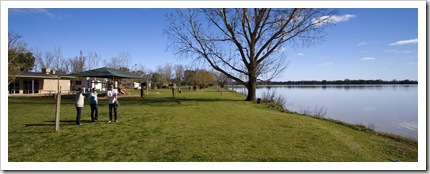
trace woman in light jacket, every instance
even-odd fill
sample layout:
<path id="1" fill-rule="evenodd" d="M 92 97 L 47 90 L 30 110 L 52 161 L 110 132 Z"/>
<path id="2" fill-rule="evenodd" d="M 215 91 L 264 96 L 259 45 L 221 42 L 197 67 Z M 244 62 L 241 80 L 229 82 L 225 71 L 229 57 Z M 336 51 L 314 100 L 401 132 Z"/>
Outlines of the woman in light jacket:
<path id="1" fill-rule="evenodd" d="M 78 125 L 82 125 L 82 123 L 80 121 L 81 117 L 82 109 L 84 105 L 84 97 L 82 93 L 83 93 L 82 89 L 80 88 L 79 87 L 78 91 L 75 96 L 75 104 L 77 112 L 76 123 Z"/>

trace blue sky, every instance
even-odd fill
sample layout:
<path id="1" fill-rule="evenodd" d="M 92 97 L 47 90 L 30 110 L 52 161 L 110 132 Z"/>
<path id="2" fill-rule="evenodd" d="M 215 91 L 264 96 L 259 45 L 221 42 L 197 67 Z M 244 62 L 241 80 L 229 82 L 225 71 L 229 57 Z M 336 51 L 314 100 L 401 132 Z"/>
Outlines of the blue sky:
<path id="1" fill-rule="evenodd" d="M 418 9 L 400 9 L 390 8 L 382 9 L 374 8 L 370 9 L 359 8 L 355 9 L 341 8 L 336 25 L 327 29 L 328 34 L 324 42 L 301 48 L 285 48 L 290 62 L 289 66 L 281 76 L 275 80 L 279 81 L 300 80 L 338 80 L 349 79 L 418 80 Z M 167 11 L 172 13 L 173 9 L 156 9 L 152 8 L 142 9 L 97 9 L 87 8 L 83 9 L 69 8 L 47 8 L 45 9 L 9 9 L 8 26 L 9 31 L 21 35 L 30 48 L 37 48 L 42 51 L 49 51 L 53 52 L 56 47 L 60 47 L 64 58 L 70 58 L 79 55 L 80 50 L 97 52 L 99 60 L 98 66 L 103 67 L 103 59 L 107 60 L 123 51 L 130 53 L 132 60 L 132 65 L 141 64 L 154 71 L 157 65 L 163 65 L 167 63 L 188 65 L 192 60 L 178 60 L 171 51 L 167 50 L 168 40 L 163 34 L 166 23 L 164 16 Z"/>

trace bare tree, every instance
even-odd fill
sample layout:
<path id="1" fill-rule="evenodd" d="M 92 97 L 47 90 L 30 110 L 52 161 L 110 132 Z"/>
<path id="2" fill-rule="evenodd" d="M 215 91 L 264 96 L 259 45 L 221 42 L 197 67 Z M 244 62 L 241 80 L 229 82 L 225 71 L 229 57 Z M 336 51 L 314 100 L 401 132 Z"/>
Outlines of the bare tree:
<path id="1" fill-rule="evenodd" d="M 137 74 L 144 78 L 146 78 L 148 74 L 149 75 L 151 72 L 151 70 L 143 65 L 144 64 L 140 63 L 135 65 L 137 66 L 134 69 L 133 67 L 132 73 Z"/>
<path id="2" fill-rule="evenodd" d="M 180 86 L 182 81 L 184 77 L 184 69 L 185 69 L 183 65 L 174 65 L 174 67 L 173 68 L 175 73 L 174 80 L 177 85 Z"/>
<path id="3" fill-rule="evenodd" d="M 218 72 L 219 73 L 215 73 L 216 79 L 216 81 L 221 88 L 224 88 L 227 83 L 228 78 L 225 74 Z"/>
<path id="4" fill-rule="evenodd" d="M 62 63 L 64 60 L 63 61 L 63 56 L 62 51 L 60 47 L 56 47 L 54 50 L 53 55 L 53 67 L 49 67 L 55 69 L 56 71 L 57 69 L 57 71 L 62 69 Z"/>
<path id="5" fill-rule="evenodd" d="M 44 58 L 41 63 L 42 63 L 42 68 L 51 68 L 51 65 L 52 67 L 54 61 L 54 57 L 55 57 L 53 53 L 48 51 L 45 51 L 45 55 Z"/>
<path id="6" fill-rule="evenodd" d="M 257 79 L 264 80 L 269 80 L 278 76 L 287 66 L 285 51 L 287 44 L 297 45 L 302 44 L 309 44 L 313 42 L 322 40 L 325 34 L 324 29 L 327 25 L 332 20 L 331 16 L 335 14 L 337 10 L 323 9 L 178 9 L 176 15 L 173 14 L 166 16 L 171 25 L 164 31 L 172 42 L 170 47 L 178 56 L 194 58 L 192 60 L 202 60 L 207 63 L 216 70 L 245 86 L 248 90 L 248 95 L 246 100 L 251 101 L 255 100 Z"/>
<path id="7" fill-rule="evenodd" d="M 115 58 L 117 57 L 113 57 L 109 60 L 106 60 L 106 59 L 102 62 L 104 62 L 104 66 L 107 67 L 111 68 L 118 69 L 122 66 L 118 65 L 120 64 L 119 61 Z"/>
<path id="8" fill-rule="evenodd" d="M 86 58 L 87 57 L 86 61 L 87 59 L 87 68 L 85 69 L 89 70 L 97 68 L 98 64 L 97 66 L 97 60 L 98 56 L 96 52 L 97 51 L 88 51 L 87 54 Z"/>
<path id="9" fill-rule="evenodd" d="M 130 64 L 131 66 L 131 57 L 130 53 L 124 51 L 120 51 L 118 55 L 111 58 L 110 61 L 108 61 L 104 60 L 104 64 L 107 68 L 108 67 L 116 69 L 125 68 L 131 69 Z"/>
<path id="10" fill-rule="evenodd" d="M 23 37 L 18 34 L 13 32 L 8 32 L 8 45 L 9 49 L 13 49 L 19 52 L 20 50 L 21 52 L 25 50 L 26 44 L 26 43 L 21 40 L 22 38 Z"/>
<path id="11" fill-rule="evenodd" d="M 57 74 L 61 74 L 62 75 L 66 74 L 71 73 L 71 62 L 66 59 L 63 58 L 60 64 L 60 68 L 58 69 L 57 70 Z"/>
<path id="12" fill-rule="evenodd" d="M 158 65 L 155 72 L 157 75 L 157 81 L 161 84 L 165 84 L 170 83 L 171 80 L 173 76 L 173 66 L 170 64 L 166 64 L 162 66 L 160 65 Z"/>
<path id="13" fill-rule="evenodd" d="M 81 72 L 84 71 L 85 64 L 86 60 L 86 57 L 83 56 L 83 52 L 81 50 L 80 52 L 80 56 L 75 56 L 74 58 L 70 58 L 69 60 L 69 64 L 71 73 Z"/>
<path id="14" fill-rule="evenodd" d="M 33 70 L 37 72 L 37 71 L 41 71 L 42 66 L 43 68 L 42 63 L 43 65 L 42 61 L 43 63 L 43 55 L 39 48 L 37 46 L 36 48 L 32 48 L 33 55 L 35 58 L 35 62 Z"/>

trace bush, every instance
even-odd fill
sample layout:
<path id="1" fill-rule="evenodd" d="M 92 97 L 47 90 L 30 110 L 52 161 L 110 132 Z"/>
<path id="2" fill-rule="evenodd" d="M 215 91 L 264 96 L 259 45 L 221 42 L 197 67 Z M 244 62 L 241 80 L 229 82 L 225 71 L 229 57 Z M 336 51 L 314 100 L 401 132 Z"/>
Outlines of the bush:
<path id="1" fill-rule="evenodd" d="M 286 97 L 282 95 L 280 95 L 275 91 L 277 90 L 270 90 L 269 88 L 269 90 L 262 93 L 262 95 L 261 102 L 266 103 L 267 103 L 266 106 L 270 108 L 278 110 L 285 111 Z"/>
<path id="2" fill-rule="evenodd" d="M 319 118 L 324 118 L 327 113 L 327 109 L 324 106 L 320 107 L 318 105 L 316 106 L 315 107 L 313 111 L 312 111 L 308 108 L 306 108 L 300 107 L 300 112 L 299 112 L 300 114 Z"/>

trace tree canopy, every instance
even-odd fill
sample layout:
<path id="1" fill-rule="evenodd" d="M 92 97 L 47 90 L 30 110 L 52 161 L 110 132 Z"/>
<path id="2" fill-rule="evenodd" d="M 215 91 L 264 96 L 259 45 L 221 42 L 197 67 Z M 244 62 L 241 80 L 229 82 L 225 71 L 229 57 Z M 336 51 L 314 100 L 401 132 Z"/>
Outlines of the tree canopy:
<path id="1" fill-rule="evenodd" d="M 34 66 L 35 58 L 33 55 L 33 53 L 29 51 L 26 47 L 26 43 L 25 42 L 21 40 L 21 36 L 15 33 L 8 33 L 8 83 L 10 84 L 14 80 L 16 76 L 22 72 L 28 71 L 32 70 Z"/>

